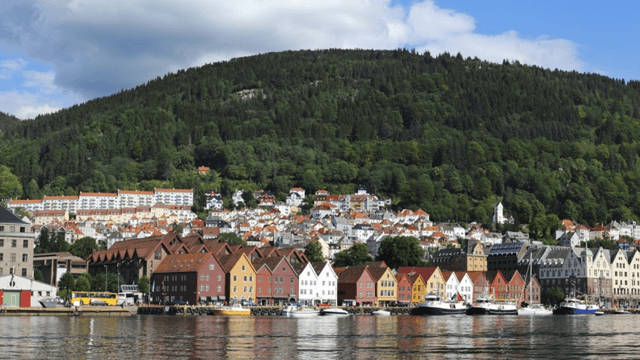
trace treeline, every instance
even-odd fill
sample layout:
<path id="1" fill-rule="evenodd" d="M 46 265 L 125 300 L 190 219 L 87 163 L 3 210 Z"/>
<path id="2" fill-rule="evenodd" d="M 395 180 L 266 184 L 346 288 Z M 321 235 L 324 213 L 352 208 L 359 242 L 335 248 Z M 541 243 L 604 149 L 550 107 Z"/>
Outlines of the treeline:
<path id="1" fill-rule="evenodd" d="M 393 197 L 395 208 L 423 208 L 436 220 L 491 222 L 492 204 L 500 199 L 519 224 L 531 224 L 531 231 L 539 236 L 548 235 L 561 217 L 591 224 L 636 218 L 640 210 L 640 178 L 639 143 L 640 84 L 595 75 L 550 70 L 508 62 L 498 64 L 446 54 L 436 57 L 411 51 L 327 50 L 272 53 L 231 60 L 168 74 L 139 87 L 18 124 L 7 130 L 1 140 L 0 163 L 8 166 L 22 184 L 22 195 L 33 198 L 43 194 L 73 194 L 79 191 L 114 191 L 118 189 L 151 189 L 155 186 L 194 187 L 198 211 L 204 206 L 204 191 L 215 188 L 227 193 L 235 188 L 271 190 L 282 200 L 291 186 L 300 186 L 311 192 L 322 187 L 334 192 L 352 192 L 355 184 L 366 185 L 372 192 Z M 215 172 L 202 178 L 195 173 L 196 166 L 210 166 Z"/>

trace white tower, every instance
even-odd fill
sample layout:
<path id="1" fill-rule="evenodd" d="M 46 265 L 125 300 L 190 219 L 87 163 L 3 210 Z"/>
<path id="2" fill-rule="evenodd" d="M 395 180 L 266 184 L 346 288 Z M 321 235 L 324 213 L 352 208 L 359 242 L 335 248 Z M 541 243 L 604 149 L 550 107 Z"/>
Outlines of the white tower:
<path id="1" fill-rule="evenodd" d="M 494 209 L 493 222 L 497 224 L 503 224 L 507 221 L 506 220 L 503 213 L 503 205 L 499 202 L 495 204 L 494 205 Z"/>

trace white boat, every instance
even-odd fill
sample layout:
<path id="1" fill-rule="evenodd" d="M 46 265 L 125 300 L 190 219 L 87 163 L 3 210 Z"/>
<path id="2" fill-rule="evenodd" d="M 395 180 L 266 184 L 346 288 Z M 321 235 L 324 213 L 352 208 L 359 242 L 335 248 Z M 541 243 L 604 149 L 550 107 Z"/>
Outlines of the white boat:
<path id="1" fill-rule="evenodd" d="M 621 310 L 616 310 L 615 309 L 614 314 L 619 315 L 626 315 L 631 313 L 629 311 L 620 309 Z"/>
<path id="2" fill-rule="evenodd" d="M 284 316 L 296 318 L 311 317 L 316 317 L 319 315 L 319 311 L 311 308 L 302 307 L 290 305 L 288 305 L 282 310 L 281 315 Z"/>
<path id="3" fill-rule="evenodd" d="M 599 310 L 600 311 L 596 311 L 594 314 L 597 316 L 602 316 L 606 314 L 604 312 Z"/>
<path id="4" fill-rule="evenodd" d="M 553 315 L 553 311 L 544 307 L 540 305 L 534 304 L 535 305 L 530 305 L 526 307 L 522 307 L 522 308 L 518 310 L 519 315 Z"/>
<path id="5" fill-rule="evenodd" d="M 321 313 L 322 315 L 331 316 L 349 316 L 350 314 L 346 310 L 339 308 L 324 308 L 326 309 L 322 309 Z"/>
<path id="6" fill-rule="evenodd" d="M 433 295 L 427 295 L 425 298 L 425 302 L 419 304 L 414 310 L 414 314 L 419 315 L 444 315 L 461 314 L 465 314 L 467 308 L 462 301 L 442 301 L 441 296 Z"/>
<path id="7" fill-rule="evenodd" d="M 378 309 L 378 310 L 372 312 L 372 315 L 377 316 L 391 316 L 391 312 L 387 310 L 382 309 Z"/>
<path id="8" fill-rule="evenodd" d="M 542 315 L 553 315 L 553 311 L 544 307 L 539 304 L 533 304 L 532 293 L 532 283 L 533 285 L 532 279 L 533 275 L 532 268 L 532 254 L 530 251 L 529 266 L 528 272 L 529 278 L 529 303 L 527 306 L 523 306 L 518 312 L 519 315 L 537 316 Z"/>
<path id="9" fill-rule="evenodd" d="M 512 302 L 503 301 L 501 302 L 493 302 L 490 298 L 484 297 L 478 297 L 475 303 L 470 306 L 466 309 L 466 315 L 518 315 L 518 310 L 516 304 Z"/>

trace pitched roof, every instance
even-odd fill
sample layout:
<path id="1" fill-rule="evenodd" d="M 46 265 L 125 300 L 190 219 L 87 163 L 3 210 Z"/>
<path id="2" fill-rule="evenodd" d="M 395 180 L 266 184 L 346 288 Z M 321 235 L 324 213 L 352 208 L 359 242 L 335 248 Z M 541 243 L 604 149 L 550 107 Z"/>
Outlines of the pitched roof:
<path id="1" fill-rule="evenodd" d="M 425 282 L 427 282 L 438 268 L 436 267 L 401 267 L 397 269 L 397 272 L 407 273 L 409 275 L 416 274 L 420 274 Z"/>
<path id="2" fill-rule="evenodd" d="M 24 224 L 27 225 L 28 223 L 23 221 L 15 215 L 10 211 L 2 206 L 0 206 L 0 223 Z"/>
<path id="3" fill-rule="evenodd" d="M 154 273 L 162 273 L 185 272 L 197 272 L 209 257 L 214 256 L 210 253 L 195 253 L 193 254 L 184 254 L 168 255 L 160 264 Z"/>
<path id="4" fill-rule="evenodd" d="M 315 274 L 320 274 L 324 268 L 326 266 L 330 263 L 326 261 L 324 262 L 312 262 L 311 264 L 314 269 L 314 271 L 317 273 Z"/>
<path id="5" fill-rule="evenodd" d="M 382 277 L 389 269 L 390 268 L 384 267 L 373 267 L 369 266 L 368 270 L 372 277 L 375 282 L 379 281 Z M 393 276 L 392 272 L 391 275 Z"/>
<path id="6" fill-rule="evenodd" d="M 361 265 L 359 266 L 351 266 L 344 268 L 340 269 L 340 272 L 338 280 L 339 283 L 356 283 L 362 276 L 364 272 L 368 272 L 368 265 Z"/>

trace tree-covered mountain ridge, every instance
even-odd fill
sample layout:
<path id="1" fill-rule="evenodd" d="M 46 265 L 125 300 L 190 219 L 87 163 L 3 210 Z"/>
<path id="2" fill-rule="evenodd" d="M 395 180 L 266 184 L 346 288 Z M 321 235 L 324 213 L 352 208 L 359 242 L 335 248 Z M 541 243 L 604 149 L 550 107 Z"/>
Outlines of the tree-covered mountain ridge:
<path id="1" fill-rule="evenodd" d="M 220 189 L 226 197 L 234 188 L 271 190 L 282 199 L 292 186 L 300 186 L 311 192 L 321 188 L 343 193 L 352 192 L 355 184 L 366 185 L 372 192 L 393 197 L 396 207 L 426 209 L 433 219 L 490 222 L 493 204 L 499 199 L 519 223 L 537 223 L 543 236 L 559 216 L 591 224 L 612 220 L 636 219 L 640 209 L 640 182 L 637 139 L 640 139 L 640 84 L 596 75 L 545 69 L 506 61 L 500 64 L 445 54 L 436 57 L 403 50 L 328 50 L 269 53 L 178 71 L 129 90 L 14 125 L 1 136 L 0 163 L 8 166 L 22 184 L 22 197 L 122 189 L 148 189 L 158 186 L 193 187 L 198 195 L 196 209 L 202 209 L 204 190 Z M 206 177 L 195 174 L 195 166 L 209 166 L 216 172 Z"/>

